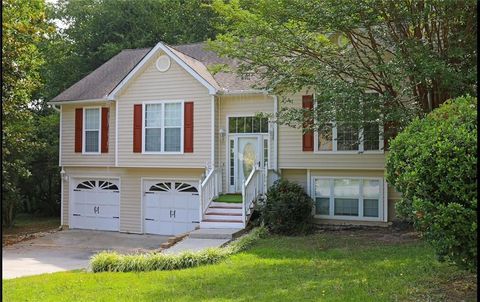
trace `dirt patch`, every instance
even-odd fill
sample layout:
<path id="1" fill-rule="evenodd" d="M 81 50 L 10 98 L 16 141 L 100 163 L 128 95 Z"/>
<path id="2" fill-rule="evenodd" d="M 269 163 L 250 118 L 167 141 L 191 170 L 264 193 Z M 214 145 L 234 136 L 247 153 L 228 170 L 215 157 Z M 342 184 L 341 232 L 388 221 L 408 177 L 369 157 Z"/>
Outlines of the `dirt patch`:
<path id="1" fill-rule="evenodd" d="M 56 229 L 50 230 L 46 232 L 40 232 L 23 234 L 7 235 L 3 235 L 2 238 L 2 247 L 7 246 L 21 242 L 31 240 L 40 237 L 42 237 L 48 234 L 54 233 L 62 229 L 58 228 Z"/>
<path id="2" fill-rule="evenodd" d="M 395 244 L 412 242 L 420 239 L 421 235 L 413 230 L 412 228 L 408 227 L 397 228 L 392 226 L 388 227 L 360 226 L 323 226 L 319 228 L 318 232 L 324 232 L 332 234 L 337 234 L 348 237 L 353 237 L 367 243 L 378 242 L 389 244 Z"/>
<path id="3" fill-rule="evenodd" d="M 60 222 L 58 218 L 22 218 L 18 223 L 18 224 L 10 228 L 4 228 L 2 234 L 2 247 L 6 246 L 20 242 L 29 240 L 46 235 L 46 234 L 55 232 L 59 230 L 59 226 Z"/>

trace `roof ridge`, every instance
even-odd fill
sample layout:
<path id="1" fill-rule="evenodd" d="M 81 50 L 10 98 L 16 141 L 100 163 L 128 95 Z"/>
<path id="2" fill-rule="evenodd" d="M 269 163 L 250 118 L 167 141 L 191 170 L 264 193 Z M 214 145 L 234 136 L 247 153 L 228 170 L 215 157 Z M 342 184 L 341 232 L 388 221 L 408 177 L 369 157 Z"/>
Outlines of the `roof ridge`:
<path id="1" fill-rule="evenodd" d="M 120 50 L 123 52 L 124 51 L 132 51 L 147 50 L 147 49 L 150 50 L 154 47 L 146 47 L 144 48 L 129 48 Z"/>
<path id="2" fill-rule="evenodd" d="M 172 47 L 179 46 L 186 46 L 198 44 L 204 44 L 208 41 L 202 41 L 200 42 L 195 42 L 183 44 L 179 44 L 171 45 Z M 165 42 L 164 44 L 166 44 Z M 168 43 L 167 45 L 169 45 Z"/>

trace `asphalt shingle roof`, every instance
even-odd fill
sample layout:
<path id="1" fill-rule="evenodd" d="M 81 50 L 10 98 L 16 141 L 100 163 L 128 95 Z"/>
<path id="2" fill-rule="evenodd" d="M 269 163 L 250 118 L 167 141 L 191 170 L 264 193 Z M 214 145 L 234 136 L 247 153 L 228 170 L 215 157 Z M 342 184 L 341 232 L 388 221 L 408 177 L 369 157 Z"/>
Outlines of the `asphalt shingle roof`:
<path id="1" fill-rule="evenodd" d="M 152 48 L 145 48 L 143 49 L 128 49 L 122 51 L 79 81 L 71 86 L 50 101 L 52 102 L 78 100 L 88 100 L 105 98 L 128 74 L 147 54 Z M 215 52 L 205 49 L 205 42 L 172 46 L 168 46 L 176 55 L 216 88 L 220 90 L 227 91 L 250 90 L 256 82 L 255 78 L 247 79 L 242 79 L 234 73 L 226 72 L 219 72 L 213 75 L 208 71 L 208 67 L 217 64 L 225 64 L 234 69 L 237 65 L 235 61 L 227 58 L 220 58 Z"/>

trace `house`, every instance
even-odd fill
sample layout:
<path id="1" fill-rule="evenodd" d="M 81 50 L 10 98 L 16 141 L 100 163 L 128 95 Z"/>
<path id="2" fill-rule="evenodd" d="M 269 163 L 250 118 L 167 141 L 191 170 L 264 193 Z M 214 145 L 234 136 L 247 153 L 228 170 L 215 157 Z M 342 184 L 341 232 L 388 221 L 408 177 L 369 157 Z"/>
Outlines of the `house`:
<path id="1" fill-rule="evenodd" d="M 123 51 L 53 99 L 49 103 L 60 111 L 60 153 L 59 164 L 62 170 L 61 224 L 73 228 L 107 230 L 133 233 L 176 234 L 192 230 L 199 226 L 203 228 L 243 228 L 248 220 L 252 203 L 277 176 L 299 183 L 315 201 L 315 217 L 322 223 L 345 223 L 385 225 L 395 217 L 393 203 L 400 196 L 385 182 L 383 140 L 375 130 L 364 142 L 352 148 L 350 142 L 358 135 L 339 126 L 332 129 L 333 140 L 327 140 L 312 133 L 303 134 L 301 130 L 277 124 L 256 116 L 257 112 L 275 113 L 280 106 L 278 96 L 253 88 L 255 78 L 243 79 L 230 72 L 211 73 L 208 69 L 217 64 L 236 64 L 205 49 L 203 43 L 173 46 L 160 43 L 150 49 L 131 49 Z M 229 206 L 213 206 L 212 199 L 222 193 L 242 193 L 243 204 Z M 295 106 L 311 107 L 314 100 L 311 92 L 306 91 L 292 96 Z"/>

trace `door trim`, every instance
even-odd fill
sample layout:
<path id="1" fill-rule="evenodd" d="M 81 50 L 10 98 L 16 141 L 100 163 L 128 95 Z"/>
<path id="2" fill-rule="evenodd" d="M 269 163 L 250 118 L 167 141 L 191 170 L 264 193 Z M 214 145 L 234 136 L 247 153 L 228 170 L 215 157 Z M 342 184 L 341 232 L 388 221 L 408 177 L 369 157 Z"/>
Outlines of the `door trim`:
<path id="1" fill-rule="evenodd" d="M 95 176 L 91 176 L 80 174 L 76 175 L 69 174 L 69 178 L 68 183 L 69 187 L 68 210 L 68 225 L 69 229 L 73 229 L 72 226 L 73 215 L 72 211 L 73 207 L 72 207 L 74 196 L 73 191 L 74 193 L 74 186 L 75 180 L 82 179 L 105 180 L 114 179 L 118 180 L 119 194 L 119 200 L 118 204 L 119 210 L 119 226 L 116 232 L 120 232 L 121 228 L 122 215 L 121 214 L 121 203 L 122 205 L 121 198 L 122 191 L 121 176 L 111 176 L 103 177 Z"/>
<path id="2" fill-rule="evenodd" d="M 238 141 L 239 138 L 257 138 L 257 155 L 260 161 L 260 166 L 263 166 L 263 147 L 264 139 L 269 140 L 269 135 L 261 133 L 258 134 L 254 133 L 243 133 L 241 134 L 229 134 L 228 138 L 226 141 L 227 156 L 226 161 L 226 178 L 228 186 L 227 187 L 229 193 L 239 193 L 236 189 L 238 185 L 238 174 L 239 170 L 238 163 L 238 153 L 237 151 L 239 146 Z M 234 140 L 234 182 L 233 187 L 230 183 L 230 161 L 231 161 L 229 149 L 230 145 L 230 140 Z M 270 149 L 270 141 L 268 146 Z"/>
<path id="3" fill-rule="evenodd" d="M 144 189 L 145 181 L 151 181 L 155 180 L 162 181 L 187 181 L 196 183 L 196 186 L 199 186 L 200 179 L 190 178 L 180 178 L 176 177 L 172 178 L 158 177 L 141 177 L 141 182 L 140 186 L 141 186 L 140 194 L 141 200 L 140 198 L 141 204 L 141 213 L 140 217 L 141 225 L 141 233 L 146 235 L 145 230 L 144 220 L 145 214 L 144 201 L 145 191 Z M 200 187 L 196 189 L 200 191 Z"/>

